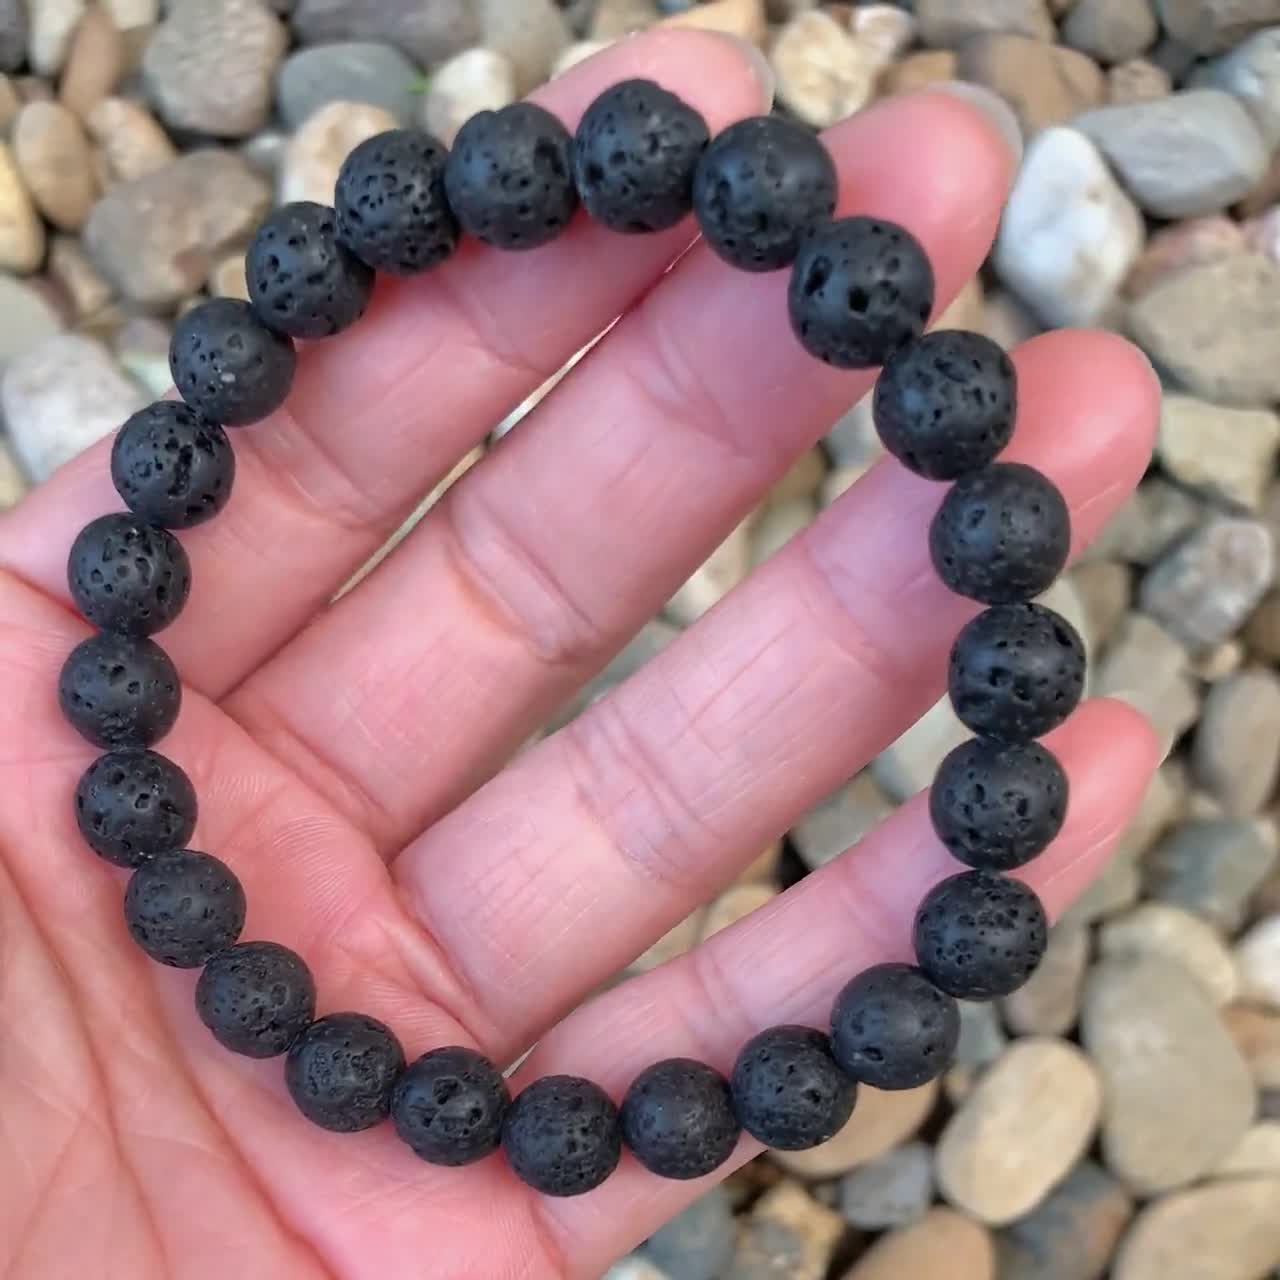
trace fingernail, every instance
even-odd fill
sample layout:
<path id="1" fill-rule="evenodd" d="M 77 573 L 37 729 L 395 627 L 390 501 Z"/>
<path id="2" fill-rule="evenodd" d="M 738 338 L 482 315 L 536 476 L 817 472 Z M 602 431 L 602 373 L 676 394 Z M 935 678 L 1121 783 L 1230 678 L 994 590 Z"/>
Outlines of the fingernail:
<path id="1" fill-rule="evenodd" d="M 761 90 L 763 102 L 762 111 L 767 111 L 772 107 L 776 84 L 776 78 L 769 59 L 761 48 L 750 40 L 729 32 L 716 31 L 711 33 L 722 39 L 731 42 L 750 65 Z"/>
<path id="2" fill-rule="evenodd" d="M 1022 133 L 1016 115 L 1005 100 L 990 90 L 978 84 L 957 80 L 941 82 L 929 87 L 935 90 L 945 92 L 966 102 L 982 111 L 1004 139 L 1012 157 L 1014 171 L 1020 165 L 1023 153 L 1023 142 Z"/>

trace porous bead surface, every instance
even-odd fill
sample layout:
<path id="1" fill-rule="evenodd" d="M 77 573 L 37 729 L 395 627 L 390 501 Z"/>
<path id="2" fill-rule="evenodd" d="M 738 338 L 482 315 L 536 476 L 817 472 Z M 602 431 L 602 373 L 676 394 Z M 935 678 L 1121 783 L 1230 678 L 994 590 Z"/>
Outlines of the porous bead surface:
<path id="1" fill-rule="evenodd" d="M 1042 905 L 1034 891 L 1019 881 L 987 871 L 967 871 L 940 882 L 922 901 L 915 920 L 914 945 L 919 966 L 933 985 L 959 999 L 983 1001 L 1007 996 L 1024 984 L 1039 964 L 1047 943 L 1047 919 Z"/>
<path id="2" fill-rule="evenodd" d="M 723 1165 L 735 1148 L 740 1131 L 728 1082 L 710 1066 L 690 1059 L 673 1058 L 655 1064 L 640 1074 L 629 1088 L 620 1110 L 625 1144 L 649 1171 L 664 1178 L 685 1180 L 703 1177 Z"/>
<path id="3" fill-rule="evenodd" d="M 885 448 L 913 472 L 932 480 L 952 480 L 991 463 L 1012 439 L 1017 409 L 1016 367 L 1000 346 L 982 334 L 957 330 L 939 330 L 927 334 L 889 359 L 878 380 L 873 399 L 874 424 Z"/>
<path id="4" fill-rule="evenodd" d="M 943 583 L 954 592 L 986 604 L 1014 603 L 1031 599 L 1049 587 L 1066 564 L 1071 540 L 1070 514 L 1065 500 L 1055 485 L 1036 469 L 1021 463 L 997 463 L 964 476 L 952 486 L 931 523 L 929 538 L 932 561 Z"/>
<path id="5" fill-rule="evenodd" d="M 176 619 L 187 601 L 191 583 L 190 563 L 183 547 L 169 531 L 148 525 L 131 513 L 114 513 L 94 519 L 75 537 L 68 559 L 68 582 L 73 602 L 89 621 L 103 630 L 130 636 L 147 636 L 164 628 Z"/>
<path id="6" fill-rule="evenodd" d="M 59 681 L 59 700 L 65 718 L 85 739 L 102 748 L 140 748 L 152 745 L 167 733 L 177 718 L 181 700 L 181 686 L 176 668 L 166 654 L 152 640 L 102 633 L 85 640 L 72 651 L 62 669 Z"/>
<path id="7" fill-rule="evenodd" d="M 335 210 L 310 201 L 297 201 L 274 210 L 259 227 L 246 255 L 246 278 L 251 301 L 259 318 L 269 327 L 294 338 L 317 339 L 332 336 L 349 327 L 365 313 L 374 286 L 374 271 L 338 241 Z"/>
<path id="8" fill-rule="evenodd" d="M 287 398 L 297 362 L 292 340 L 261 323 L 248 303 L 234 298 L 216 298 L 192 308 L 177 323 L 170 345 L 170 369 L 176 386 L 186 403 L 200 414 L 226 426 L 241 426 L 259 421 L 278 409 Z"/>
<path id="9" fill-rule="evenodd" d="M 1038 604 L 997 605 L 982 612 L 961 630 L 951 650 L 948 674 L 949 695 L 957 715 L 973 732 L 1008 742 L 1025 742 L 1048 733 L 1064 721 L 1077 706 L 1083 693 L 1086 661 L 1083 643 L 1071 624 L 1055 612 Z"/>
<path id="10" fill-rule="evenodd" d="M 806 235 L 833 215 L 837 186 L 835 167 L 824 145 L 811 130 L 777 116 L 760 116 L 737 122 L 719 134 L 709 145 L 696 169 L 692 202 L 704 239 L 721 258 L 741 270 L 764 273 L 792 264 Z"/>
<path id="11" fill-rule="evenodd" d="M 82 775 L 75 794 L 77 824 L 88 845 L 102 858 L 122 867 L 136 867 L 157 854 L 185 847 L 195 829 L 198 807 L 195 790 L 184 770 L 165 757 L 146 750 L 111 751 L 97 758 Z"/>
<path id="12" fill-rule="evenodd" d="M 111 474 L 115 488 L 131 511 L 147 523 L 171 529 L 190 528 L 205 522 L 222 510 L 231 495 L 235 472 L 235 456 L 223 427 L 202 417 L 180 400 L 158 401 L 130 416 L 116 437 L 111 453 Z"/>
<path id="13" fill-rule="evenodd" d="M 457 246 L 459 228 L 446 199 L 443 180 L 447 150 L 437 138 L 421 130 L 401 129 L 378 134 L 357 146 L 342 164 L 336 188 L 335 202 L 340 240 L 365 263 L 376 270 L 397 275 L 411 275 L 431 269 L 449 257 Z"/>
<path id="14" fill-rule="evenodd" d="M 851 369 L 882 365 L 921 334 L 931 313 L 934 297 L 934 273 L 921 245 L 904 229 L 892 222 L 859 216 L 841 219 L 822 226 L 804 241 L 796 258 L 789 287 L 788 302 L 792 327 L 802 346 L 818 359 L 837 367 Z"/>
<path id="15" fill-rule="evenodd" d="M 1052 751 L 1037 743 L 1006 744 L 978 737 L 955 748 L 941 763 L 929 795 L 930 816 L 936 833 L 954 857 L 973 868 L 1005 872 L 1022 866 L 1042 852 L 1059 833 L 1065 818 L 1068 796 L 1068 778 Z"/>
<path id="16" fill-rule="evenodd" d="M 821 1145 L 841 1130 L 851 1117 L 856 1097 L 856 1084 L 839 1069 L 832 1055 L 829 1037 L 816 1029 L 800 1026 L 779 1026 L 763 1031 L 747 1042 L 737 1059 L 730 1079 L 735 1112 L 742 1127 L 768 1147 L 795 1152 Z"/>
<path id="17" fill-rule="evenodd" d="M 602 1184 L 616 1168 L 621 1154 L 622 1136 L 618 1108 L 597 1084 L 573 1075 L 538 1078 L 516 1097 L 507 1114 L 502 1135 L 503 1151 L 516 1174 L 527 1184 L 544 1195 L 562 1197 L 581 1195 Z"/>
<path id="18" fill-rule="evenodd" d="M 518 250 L 534 248 L 555 239 L 569 225 L 579 201 L 572 174 L 572 138 L 558 118 L 533 103 L 519 102 L 495 111 L 482 111 L 466 122 L 455 139 L 445 166 L 444 181 L 448 202 L 463 231 L 499 249 Z"/>
<path id="19" fill-rule="evenodd" d="M 391 1097 L 391 1116 L 398 1135 L 421 1158 L 437 1166 L 458 1167 L 474 1163 L 495 1151 L 500 1146 L 503 1120 L 510 1105 L 510 1095 L 503 1076 L 488 1059 L 466 1047 L 444 1047 L 430 1051 L 408 1066 L 397 1082 Z"/>
<path id="20" fill-rule="evenodd" d="M 573 153 L 574 176 L 582 202 L 592 217 L 613 231 L 625 233 L 653 233 L 673 226 L 691 210 L 695 169 L 710 139 L 706 123 L 697 111 L 651 80 L 635 79 L 618 83 L 602 93 L 587 109 L 575 134 Z"/>
<path id="21" fill-rule="evenodd" d="M 209 959 L 196 986 L 195 1003 L 199 1018 L 225 1048 L 248 1057 L 265 1058 L 281 1055 L 314 1018 L 316 991 L 314 980 L 304 960 L 289 948 L 273 942 L 256 941 L 232 945 Z"/>
<path id="22" fill-rule="evenodd" d="M 302 1114 L 320 1127 L 336 1132 L 354 1132 L 373 1127 L 389 1115 L 392 1089 L 405 1066 L 404 1051 L 391 1030 L 380 1021 L 358 1013 L 334 1013 L 311 1023 L 289 1046 L 285 1072 L 287 1088 Z"/>
<path id="23" fill-rule="evenodd" d="M 223 862 L 208 854 L 187 850 L 171 850 L 155 856 L 135 870 L 128 883 L 124 903 L 125 922 L 136 943 L 156 962 L 179 968 L 197 968 L 237 940 L 243 927 L 246 908 L 245 894 L 237 878 Z"/>
<path id="24" fill-rule="evenodd" d="M 918 1088 L 939 1076 L 951 1065 L 959 1035 L 959 1013 L 953 999 L 933 985 L 917 967 L 889 962 L 865 970 L 845 986 L 833 1005 L 831 1042 L 833 1055 L 840 1068 L 855 1080 L 885 1091 Z"/>

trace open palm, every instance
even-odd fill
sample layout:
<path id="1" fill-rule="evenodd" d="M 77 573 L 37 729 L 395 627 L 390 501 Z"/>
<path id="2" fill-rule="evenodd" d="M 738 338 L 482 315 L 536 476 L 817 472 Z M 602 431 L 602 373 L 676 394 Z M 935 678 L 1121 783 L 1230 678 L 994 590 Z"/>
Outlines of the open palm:
<path id="1" fill-rule="evenodd" d="M 617 1097 L 649 1061 L 682 1053 L 727 1068 L 745 1037 L 774 1021 L 822 1022 L 836 988 L 865 965 L 906 954 L 911 913 L 927 885 L 950 871 L 918 797 L 850 853 L 701 948 L 564 1016 L 916 718 L 941 692 L 948 643 L 970 610 L 931 575 L 924 531 L 942 490 L 884 463 L 655 661 L 564 730 L 510 761 L 518 746 L 646 620 L 788 466 L 869 383 L 812 363 L 786 332 L 785 276 L 737 276 L 699 247 L 663 274 L 692 238 L 690 228 L 623 241 L 582 220 L 558 243 L 517 258 L 470 246 L 429 278 L 381 287 L 368 316 L 347 338 L 306 350 L 287 412 L 237 434 L 238 488 L 222 518 L 183 537 L 195 571 L 192 602 L 162 641 L 188 682 L 179 726 L 161 747 L 191 775 L 202 801 L 195 841 L 237 871 L 251 904 L 244 938 L 275 938 L 304 954 L 318 980 L 321 1010 L 357 1009 L 389 1022 L 412 1057 L 438 1044 L 471 1043 L 502 1063 L 538 1042 L 512 1086 L 554 1070 L 591 1076 Z M 193 976 L 150 965 L 124 933 L 120 873 L 91 856 L 76 833 L 70 793 L 93 753 L 59 717 L 54 686 L 65 655 L 87 631 L 65 599 L 64 556 L 79 526 L 117 506 L 103 445 L 65 469 L 0 525 L 0 1265 L 15 1280 L 342 1276 L 346 1280 L 587 1280 L 704 1188 L 654 1179 L 628 1158 L 603 1189 L 561 1202 L 530 1194 L 498 1157 L 461 1171 L 427 1167 L 384 1127 L 345 1138 L 309 1127 L 284 1093 L 280 1063 L 239 1059 L 219 1049 L 192 1011 Z M 930 250 L 945 300 L 980 264 L 1011 176 L 1007 149 L 979 111 L 944 93 L 896 99 L 831 131 L 845 212 L 866 211 L 906 223 Z M 1138 479 L 1149 451 L 1157 392 L 1140 355 L 1105 334 L 1051 334 L 1017 353 L 1023 403 L 1011 456 L 1035 462 L 1070 498 L 1078 541 L 1088 539 Z M 1057 909 L 1093 875 L 1145 786 L 1158 749 L 1139 718 L 1118 703 L 1087 704 L 1053 740 L 1074 786 L 1065 832 L 1028 873 Z M 570 123 L 603 86 L 649 74 L 700 107 L 714 129 L 763 108 L 761 85 L 736 47 L 714 36 L 665 32 L 617 45 L 546 89 L 541 100 Z M 619 314 L 623 319 L 539 409 L 462 480 L 373 575 L 333 606 L 330 597 L 485 430 Z"/>

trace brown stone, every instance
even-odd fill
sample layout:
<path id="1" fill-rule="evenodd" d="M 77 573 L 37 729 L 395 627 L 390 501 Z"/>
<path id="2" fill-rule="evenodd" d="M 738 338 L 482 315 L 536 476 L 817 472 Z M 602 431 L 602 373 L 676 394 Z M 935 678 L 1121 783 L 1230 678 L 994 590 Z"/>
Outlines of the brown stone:
<path id="1" fill-rule="evenodd" d="M 936 1207 L 917 1223 L 890 1233 L 878 1241 L 844 1276 L 844 1280 L 948 1280 L 995 1280 L 995 1256 L 990 1235 L 984 1227 L 952 1209 Z"/>
<path id="2" fill-rule="evenodd" d="M 946 49 L 936 49 L 913 53 L 886 70 L 881 79 L 880 86 L 883 92 L 888 94 L 915 91 L 937 83 L 953 80 L 957 77 L 958 58 L 954 50 Z"/>
<path id="3" fill-rule="evenodd" d="M 75 29 L 59 89 L 61 103 L 83 120 L 97 103 L 113 92 L 125 68 L 126 52 L 124 41 L 109 13 L 104 8 L 94 5 L 88 9 Z"/>
<path id="4" fill-rule="evenodd" d="M 1102 71 L 1089 57 L 1076 51 L 1020 35 L 997 33 L 977 36 L 965 43 L 959 51 L 958 71 L 959 77 L 987 86 L 1011 104 L 1027 137 L 1054 124 L 1063 124 L 1082 111 L 1101 103 L 1105 96 L 1105 83 Z"/>

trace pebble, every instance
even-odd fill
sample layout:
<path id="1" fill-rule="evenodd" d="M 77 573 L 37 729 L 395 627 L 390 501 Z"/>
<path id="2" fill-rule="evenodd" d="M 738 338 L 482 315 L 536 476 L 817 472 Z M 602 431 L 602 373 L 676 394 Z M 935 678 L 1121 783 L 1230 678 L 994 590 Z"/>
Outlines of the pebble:
<path id="1" fill-rule="evenodd" d="M 0 510 L 6 510 L 16 504 L 28 491 L 29 486 L 7 442 L 0 440 Z"/>
<path id="2" fill-rule="evenodd" d="M 147 306 L 170 306 L 202 287 L 218 255 L 229 245 L 247 238 L 270 205 L 270 190 L 235 154 L 217 149 L 185 154 L 164 169 L 134 181 L 115 186 L 95 205 L 84 230 L 84 245 L 103 276 L 126 298 Z"/>
<path id="3" fill-rule="evenodd" d="M 660 14 L 653 0 L 598 0 L 593 9 L 588 35 L 591 42 L 610 42 L 624 35 L 647 29 L 658 21 Z"/>
<path id="4" fill-rule="evenodd" d="M 932 1203 L 934 1190 L 933 1149 L 925 1143 L 913 1142 L 892 1150 L 845 1175 L 840 1184 L 840 1211 L 847 1222 L 860 1230 L 873 1231 L 909 1225 L 923 1218 Z"/>
<path id="5" fill-rule="evenodd" d="M 1249 1068 L 1197 982 L 1180 965 L 1150 957 L 1111 959 L 1095 968 L 1086 987 L 1082 1023 L 1082 1041 L 1103 1075 L 1105 1098 L 1101 1142 L 1108 1166 L 1135 1192 L 1147 1196 L 1178 1187 L 1205 1175 L 1230 1152 L 1253 1119 L 1255 1096 Z"/>
<path id="6" fill-rule="evenodd" d="M 1103 63 L 1119 63 L 1143 53 L 1155 43 L 1159 33 L 1159 27 L 1150 0 L 1079 0 L 1069 12 L 1062 28 L 1062 36 L 1066 43 Z"/>
<path id="7" fill-rule="evenodd" d="M 48 274 L 62 289 L 71 302 L 76 318 L 91 317 L 102 311 L 112 300 L 113 291 L 93 265 L 76 238 L 64 235 L 54 236 L 49 253 Z"/>
<path id="8" fill-rule="evenodd" d="M 93 108 L 86 121 L 89 134 L 98 145 L 112 179 L 117 182 L 130 182 L 163 170 L 177 158 L 177 152 L 163 128 L 145 107 L 129 99 L 115 97 L 104 99 Z"/>
<path id="9" fill-rule="evenodd" d="M 1107 101 L 1112 105 L 1126 105 L 1134 103 L 1151 101 L 1168 96 L 1173 90 L 1172 78 L 1167 70 L 1144 58 L 1135 58 L 1109 68 L 1106 73 L 1107 91 Z"/>
<path id="10" fill-rule="evenodd" d="M 630 964 L 627 971 L 633 974 L 646 972 L 682 955 L 692 949 L 701 939 L 706 910 L 699 908 L 671 929 Z"/>
<path id="11" fill-rule="evenodd" d="M 892 65 L 913 45 L 917 34 L 915 18 L 909 10 L 892 3 L 863 3 L 855 8 L 850 20 L 850 28 L 857 42 L 869 52 L 875 65 L 882 70 Z"/>
<path id="12" fill-rule="evenodd" d="M 397 119 L 384 109 L 369 104 L 333 102 L 313 114 L 296 132 L 288 142 L 281 160 L 279 178 L 279 199 L 281 203 L 303 200 L 324 204 L 332 204 L 339 170 L 350 151 L 368 138 L 397 127 Z"/>
<path id="13" fill-rule="evenodd" d="M 915 0 L 914 10 L 922 43 L 929 46 L 958 47 L 969 37 L 986 32 L 1005 31 L 1049 41 L 1053 39 L 1055 30 L 1052 18 L 1043 0 Z"/>
<path id="14" fill-rule="evenodd" d="M 419 0 L 296 0 L 290 23 L 303 44 L 324 44 L 343 41 L 380 41 L 395 45 L 421 66 L 434 66 L 477 41 L 480 31 L 476 7 L 468 0 L 432 0 L 428 5 Z"/>
<path id="15" fill-rule="evenodd" d="M 1251 114 L 1269 149 L 1273 150 L 1280 142 L 1280 26 L 1258 32 L 1229 52 L 1197 69 L 1190 80 L 1193 85 L 1220 89 L 1236 97 Z"/>
<path id="16" fill-rule="evenodd" d="M 1243 997 L 1280 1009 L 1280 913 L 1258 921 L 1238 942 L 1234 954 L 1241 980 Z"/>
<path id="17" fill-rule="evenodd" d="M 1280 678 L 1266 668 L 1240 671 L 1216 683 L 1207 695 L 1195 737 L 1192 756 L 1193 777 L 1219 802 L 1224 813 L 1237 817 L 1259 812 L 1273 792 L 1280 767 Z"/>
<path id="18" fill-rule="evenodd" d="M 1199 711 L 1199 695 L 1190 673 L 1190 657 L 1184 645 L 1154 619 L 1140 613 L 1132 613 L 1125 618 L 1109 649 L 1095 669 L 1093 692 L 1099 696 L 1120 697 L 1145 713 L 1163 743 L 1170 746 L 1196 721 Z"/>
<path id="19" fill-rule="evenodd" d="M 8 75 L 0 74 L 0 136 L 7 136 L 12 123 L 22 106 L 22 102 L 12 79 Z"/>
<path id="20" fill-rule="evenodd" d="M 62 318 L 43 292 L 25 281 L 0 273 L 0 372 L 11 361 L 19 358 L 38 348 L 42 343 L 64 329 Z"/>
<path id="21" fill-rule="evenodd" d="M 1087 326 L 1106 314 L 1142 247 L 1145 228 L 1138 210 L 1110 174 L 1097 148 L 1083 135 L 1069 128 L 1050 128 L 1038 135 L 1030 144 L 1003 216 L 993 262 L 998 276 L 1049 325 Z"/>
<path id="22" fill-rule="evenodd" d="M 750 562 L 752 568 L 757 567 L 787 544 L 792 538 L 810 525 L 817 514 L 817 504 L 812 497 L 797 497 L 770 506 L 761 512 L 752 525 L 750 537 Z"/>
<path id="23" fill-rule="evenodd" d="M 126 34 L 136 29 L 153 27 L 159 21 L 160 11 L 160 0 L 98 0 L 109 15 L 118 30 Z"/>
<path id="24" fill-rule="evenodd" d="M 147 402 L 140 388 L 126 377 L 101 343 L 78 335 L 55 335 L 7 366 L 0 384 L 0 403 L 14 450 L 27 473 L 38 483 L 44 480 L 63 463 L 109 433 Z"/>
<path id="25" fill-rule="evenodd" d="M 26 0 L 0 0 L 0 72 L 19 71 L 26 59 L 29 34 L 29 25 Z"/>
<path id="26" fill-rule="evenodd" d="M 1099 105 L 1105 97 L 1105 79 L 1099 67 L 1083 53 L 1027 36 L 1001 32 L 975 36 L 961 45 L 958 56 L 958 74 L 962 79 L 982 84 L 1007 101 L 1013 109 L 1027 138 L 1050 126 L 1064 124 L 1080 112 Z"/>
<path id="27" fill-rule="evenodd" d="M 288 56 L 280 68 L 276 84 L 276 103 L 286 125 L 296 129 L 319 108 L 335 101 L 361 102 L 379 107 L 390 113 L 402 125 L 410 125 L 417 114 L 420 95 L 414 90 L 422 75 L 416 66 L 397 49 L 384 43 L 348 42 L 301 49 Z"/>
<path id="28" fill-rule="evenodd" d="M 825 476 L 827 468 L 825 456 L 820 448 L 814 447 L 799 455 L 783 475 L 771 488 L 763 505 L 769 507 L 798 498 L 811 498 L 817 493 Z"/>
<path id="29" fill-rule="evenodd" d="M 564 17 L 552 0 L 522 0 L 516 5 L 509 0 L 477 0 L 477 9 L 481 16 L 483 46 L 503 55 L 513 66 L 517 96 L 523 96 L 547 80 L 557 59 L 571 43 L 572 36 Z"/>
<path id="30" fill-rule="evenodd" d="M 1139 589 L 1139 607 L 1162 624 L 1193 653 L 1200 653 L 1224 641 L 1240 629 L 1275 579 L 1275 552 L 1273 535 L 1267 525 L 1253 518 L 1223 518 L 1208 520 L 1164 556 L 1144 577 Z"/>
<path id="31" fill-rule="evenodd" d="M 901 802 L 930 785 L 941 761 L 949 752 L 972 736 L 956 715 L 949 698 L 944 697 L 932 706 L 919 720 L 873 761 L 871 769 L 874 778 L 891 800 Z"/>
<path id="32" fill-rule="evenodd" d="M 1076 1023 L 1089 958 L 1090 942 L 1087 930 L 1070 924 L 1054 927 L 1050 933 L 1048 947 L 1036 971 L 1024 986 L 1003 1001 L 1002 1009 L 1007 1025 L 1017 1034 L 1027 1036 L 1064 1036 Z"/>
<path id="33" fill-rule="evenodd" d="M 32 70 L 40 76 L 55 78 L 62 69 L 75 29 L 87 9 L 87 0 L 36 0 L 28 5 L 30 16 L 30 28 L 28 54 Z"/>
<path id="34" fill-rule="evenodd" d="M 1268 662 L 1280 663 L 1280 591 L 1272 589 L 1251 616 L 1244 633 L 1250 651 Z"/>
<path id="35" fill-rule="evenodd" d="M 765 1194 L 756 1204 L 741 1236 L 729 1267 L 723 1274 L 726 1280 L 771 1280 L 784 1276 L 791 1280 L 825 1280 L 834 1247 L 845 1230 L 843 1219 L 832 1210 L 822 1205 L 796 1184 L 784 1182 Z"/>
<path id="36" fill-rule="evenodd" d="M 449 145 L 465 122 L 480 111 L 496 110 L 515 101 L 517 94 L 514 67 L 503 54 L 487 49 L 478 48 L 465 51 L 441 66 L 433 75 L 423 102 L 423 121 L 427 130 Z"/>
<path id="37" fill-rule="evenodd" d="M 717 933 L 739 922 L 774 899 L 778 892 L 777 885 L 753 883 L 735 885 L 724 892 L 710 905 L 702 924 L 701 941 L 705 941 Z"/>
<path id="38" fill-rule="evenodd" d="M 843 1130 L 826 1144 L 803 1152 L 771 1152 L 771 1159 L 796 1177 L 814 1180 L 836 1177 L 878 1158 L 915 1135 L 932 1111 L 939 1092 L 939 1084 L 935 1081 L 916 1089 L 892 1092 L 878 1090 L 869 1086 L 860 1086 L 853 1116 Z"/>
<path id="39" fill-rule="evenodd" d="M 1160 900 L 1183 906 L 1224 931 L 1235 932 L 1244 922 L 1248 902 L 1278 861 L 1275 834 L 1270 825 L 1258 819 L 1220 818 L 1196 820 L 1182 824 L 1149 853 L 1145 866 L 1148 895 Z"/>
<path id="40" fill-rule="evenodd" d="M 668 27 L 711 30 L 733 35 L 757 45 L 764 45 L 767 33 L 763 0 L 708 0 L 696 5 L 683 4 L 678 10 L 673 9 L 667 0 L 666 10 L 671 16 L 666 17 L 661 25 Z"/>
<path id="41" fill-rule="evenodd" d="M 745 578 L 750 565 L 750 522 L 748 518 L 737 527 L 669 601 L 665 611 L 670 620 L 681 626 L 691 625 Z"/>
<path id="42" fill-rule="evenodd" d="M 1274 0 L 1156 0 L 1158 12 L 1167 33 L 1194 54 L 1207 55 L 1220 52 L 1235 45 L 1257 29 L 1280 22 L 1280 5 Z"/>
<path id="43" fill-rule="evenodd" d="M 1280 1013 L 1254 1006 L 1238 1004 L 1223 1011 L 1223 1022 L 1251 1070 L 1255 1083 L 1260 1090 L 1280 1090 Z"/>
<path id="44" fill-rule="evenodd" d="M 796 117 L 817 128 L 825 128 L 861 109 L 874 94 L 877 66 L 870 52 L 827 13 L 815 10 L 797 15 L 782 29 L 772 47 L 771 60 L 776 78 L 777 97 Z"/>
<path id="45" fill-rule="evenodd" d="M 925 87 L 951 81 L 957 78 L 958 59 L 954 49 L 933 49 L 910 54 L 887 69 L 880 78 L 880 89 L 886 94 L 916 91 Z"/>
<path id="46" fill-rule="evenodd" d="M 1085 620 L 1085 630 L 1091 649 L 1100 652 L 1108 647 L 1131 606 L 1133 591 L 1132 575 L 1127 565 L 1112 560 L 1094 560 L 1076 567 L 1068 576 L 1082 604 Z"/>
<path id="47" fill-rule="evenodd" d="M 64 106 L 53 102 L 35 102 L 23 107 L 13 127 L 12 142 L 18 168 L 37 207 L 50 222 L 64 231 L 77 231 L 84 225 L 97 194 L 92 157 L 89 143 L 76 116 Z"/>
<path id="48" fill-rule="evenodd" d="M 1235 962 L 1216 930 L 1199 917 L 1180 907 L 1162 902 L 1146 902 L 1127 913 L 1107 921 L 1097 934 L 1101 956 L 1136 961 L 1150 957 L 1179 967 L 1194 980 L 1214 1006 L 1223 1006 L 1237 997 L 1240 981 Z"/>
<path id="49" fill-rule="evenodd" d="M 869 392 L 846 411 L 824 437 L 824 449 L 836 467 L 862 466 L 873 463 L 883 456 L 885 451 L 874 425 L 873 408 L 873 395 Z"/>
<path id="50" fill-rule="evenodd" d="M 237 250 L 224 256 L 213 267 L 208 278 L 208 288 L 211 295 L 217 297 L 231 297 L 246 301 L 250 300 L 246 275 L 245 254 L 243 250 Z"/>
<path id="51" fill-rule="evenodd" d="M 1264 1121 L 1255 1125 L 1244 1134 L 1237 1145 L 1224 1161 L 1213 1170 L 1214 1178 L 1243 1177 L 1261 1175 L 1272 1175 L 1280 1177 L 1280 1122 Z"/>
<path id="52" fill-rule="evenodd" d="M 723 1186 L 717 1186 L 702 1196 L 651 1236 L 644 1248 L 645 1256 L 672 1280 L 718 1280 L 728 1265 L 733 1253 L 737 1229 L 729 1197 Z"/>
<path id="53" fill-rule="evenodd" d="M 108 12 L 103 8 L 95 6 L 89 9 L 76 28 L 59 87 L 59 98 L 62 104 L 83 120 L 97 103 L 113 92 L 125 69 L 126 52 L 123 38 Z"/>
<path id="54" fill-rule="evenodd" d="M 995 1259 L 991 1236 L 984 1227 L 952 1209 L 937 1206 L 918 1222 L 884 1236 L 843 1276 L 842 1280 L 923 1280 L 944 1276 L 948 1280 L 995 1280 Z"/>
<path id="55" fill-rule="evenodd" d="M 1121 1184 L 1095 1163 L 1086 1159 L 1030 1214 L 1007 1227 L 997 1239 L 1000 1280 L 1100 1280 L 1134 1211 L 1133 1202 Z"/>
<path id="56" fill-rule="evenodd" d="M 864 771 L 806 814 L 791 830 L 790 839 L 806 866 L 814 870 L 829 863 L 854 845 L 894 811 L 895 806 L 869 772 Z"/>
<path id="57" fill-rule="evenodd" d="M 1280 419 L 1273 411 L 1258 409 L 1234 409 L 1173 392 L 1163 396 L 1157 454 L 1166 471 L 1178 481 L 1202 493 L 1255 510 L 1259 508 L 1275 469 L 1276 455 L 1280 442 Z"/>
<path id="58" fill-rule="evenodd" d="M 958 1000 L 957 1007 L 960 1018 L 960 1035 L 954 1054 L 954 1061 L 959 1066 L 981 1069 L 987 1067 L 1004 1053 L 1009 1041 L 1001 1025 L 996 1006 L 992 1003 Z"/>
<path id="59" fill-rule="evenodd" d="M 605 1274 L 602 1280 L 673 1280 L 667 1273 L 642 1256 L 630 1255 L 615 1263 Z"/>
<path id="60" fill-rule="evenodd" d="M 1144 1208 L 1121 1243 L 1112 1273 L 1113 1280 L 1258 1280 L 1280 1263 L 1280 1177 L 1232 1179 L 1211 1183 L 1162 1198 Z"/>
<path id="61" fill-rule="evenodd" d="M 36 270 L 44 258 L 46 237 L 43 223 L 36 211 L 13 158 L 13 152 L 7 144 L 0 142 L 0 269 L 26 275 Z"/>

